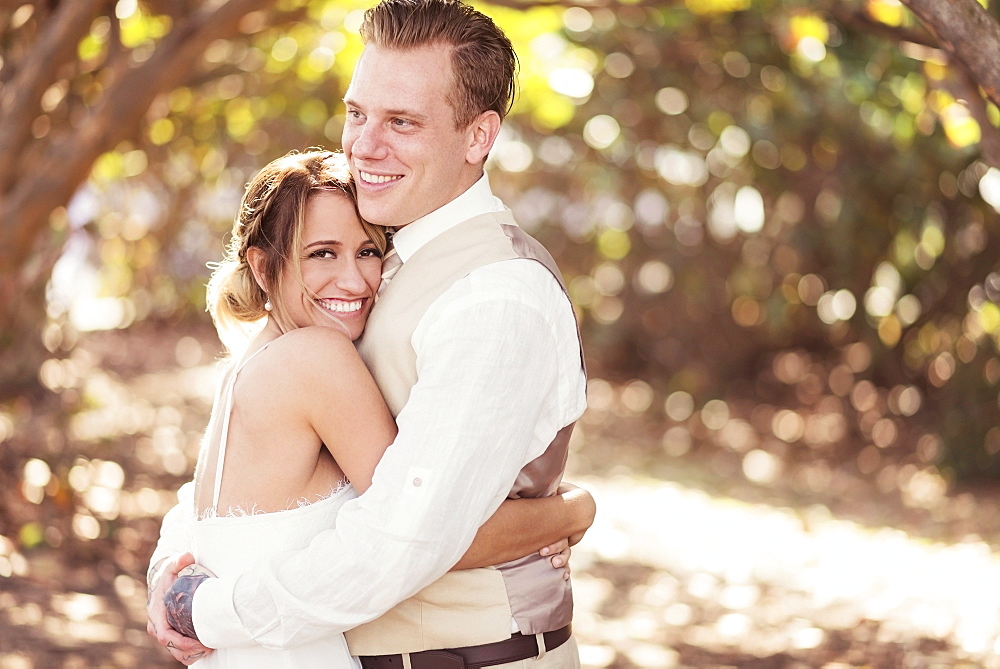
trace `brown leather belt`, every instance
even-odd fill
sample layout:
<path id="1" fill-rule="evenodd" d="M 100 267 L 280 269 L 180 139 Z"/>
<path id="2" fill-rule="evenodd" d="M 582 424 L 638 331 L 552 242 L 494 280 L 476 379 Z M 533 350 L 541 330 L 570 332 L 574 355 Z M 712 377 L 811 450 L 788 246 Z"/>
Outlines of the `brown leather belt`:
<path id="1" fill-rule="evenodd" d="M 536 657 L 539 652 L 535 636 L 516 633 L 508 640 L 481 645 L 441 650 L 423 651 L 409 654 L 412 669 L 477 669 Z M 404 666 L 402 656 L 396 655 L 363 656 L 359 658 L 364 669 L 400 669 Z M 561 629 L 543 634 L 546 651 L 553 650 L 567 641 L 571 635 L 571 626 L 567 625 Z"/>

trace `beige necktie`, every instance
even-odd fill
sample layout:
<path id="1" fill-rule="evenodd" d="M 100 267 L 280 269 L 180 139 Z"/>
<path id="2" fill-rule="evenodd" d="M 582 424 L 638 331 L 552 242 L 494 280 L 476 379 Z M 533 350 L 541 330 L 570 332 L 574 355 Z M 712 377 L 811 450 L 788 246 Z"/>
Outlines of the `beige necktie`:
<path id="1" fill-rule="evenodd" d="M 381 281 L 377 292 L 380 296 L 396 273 L 403 264 L 401 259 L 394 248 L 384 258 L 382 268 Z"/>

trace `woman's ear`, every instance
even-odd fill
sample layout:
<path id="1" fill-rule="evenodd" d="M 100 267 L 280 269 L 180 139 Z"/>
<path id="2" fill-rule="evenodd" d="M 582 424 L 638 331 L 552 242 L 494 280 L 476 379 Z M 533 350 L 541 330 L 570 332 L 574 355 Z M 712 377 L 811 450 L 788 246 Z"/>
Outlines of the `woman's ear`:
<path id="1" fill-rule="evenodd" d="M 247 261 L 254 276 L 255 281 L 264 293 L 268 294 L 267 286 L 263 280 L 263 270 L 265 258 L 265 253 L 260 247 L 249 247 L 247 250 Z"/>

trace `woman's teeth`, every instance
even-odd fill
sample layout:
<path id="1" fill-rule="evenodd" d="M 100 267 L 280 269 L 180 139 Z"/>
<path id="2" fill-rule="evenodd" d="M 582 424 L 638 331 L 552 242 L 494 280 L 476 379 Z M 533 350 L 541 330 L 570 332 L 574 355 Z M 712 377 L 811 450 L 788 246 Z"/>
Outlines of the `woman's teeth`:
<path id="1" fill-rule="evenodd" d="M 359 311 L 363 306 L 363 300 L 359 300 L 347 302 L 343 301 L 324 300 L 320 300 L 319 303 L 322 307 L 332 312 L 339 313 L 351 313 Z"/>

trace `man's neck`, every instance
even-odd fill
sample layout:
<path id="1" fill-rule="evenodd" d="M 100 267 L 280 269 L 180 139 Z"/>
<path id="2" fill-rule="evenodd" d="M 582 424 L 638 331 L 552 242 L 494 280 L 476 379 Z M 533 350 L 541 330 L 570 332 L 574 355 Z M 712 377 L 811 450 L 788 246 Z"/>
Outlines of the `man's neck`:
<path id="1" fill-rule="evenodd" d="M 487 175 L 484 173 L 475 183 L 453 200 L 424 216 L 407 225 L 397 229 L 393 237 L 397 251 L 404 262 L 423 245 L 441 233 L 462 222 L 484 213 L 504 210 L 504 204 L 493 195 Z"/>

